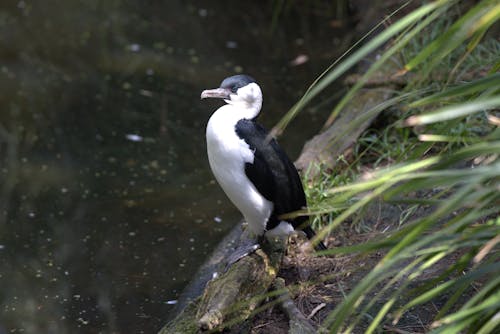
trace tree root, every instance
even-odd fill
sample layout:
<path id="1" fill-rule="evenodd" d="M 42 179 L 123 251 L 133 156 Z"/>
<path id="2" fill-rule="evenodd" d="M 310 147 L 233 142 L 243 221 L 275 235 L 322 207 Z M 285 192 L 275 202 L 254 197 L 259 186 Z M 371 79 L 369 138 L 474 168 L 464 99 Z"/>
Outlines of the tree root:
<path id="1" fill-rule="evenodd" d="M 288 291 L 286 288 L 284 278 L 279 277 L 274 280 L 273 286 L 275 290 L 282 290 L 284 291 L 279 298 L 280 300 L 280 306 L 283 311 L 287 316 L 289 320 L 289 334 L 314 334 L 318 332 L 316 330 L 309 321 L 296 306 L 292 300 Z"/>

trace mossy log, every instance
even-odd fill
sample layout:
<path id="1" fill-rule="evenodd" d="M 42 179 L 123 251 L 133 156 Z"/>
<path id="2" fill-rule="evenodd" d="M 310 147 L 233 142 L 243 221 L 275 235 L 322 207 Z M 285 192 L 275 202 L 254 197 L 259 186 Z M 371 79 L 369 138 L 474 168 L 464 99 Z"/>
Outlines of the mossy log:
<path id="1" fill-rule="evenodd" d="M 261 248 L 232 264 L 227 271 L 208 283 L 201 297 L 192 302 L 174 319 L 161 330 L 158 334 L 180 334 L 197 333 L 205 331 L 217 331 L 229 327 L 240 326 L 252 313 L 260 303 L 277 275 L 285 249 L 285 243 L 279 239 L 274 242 L 264 242 Z"/>

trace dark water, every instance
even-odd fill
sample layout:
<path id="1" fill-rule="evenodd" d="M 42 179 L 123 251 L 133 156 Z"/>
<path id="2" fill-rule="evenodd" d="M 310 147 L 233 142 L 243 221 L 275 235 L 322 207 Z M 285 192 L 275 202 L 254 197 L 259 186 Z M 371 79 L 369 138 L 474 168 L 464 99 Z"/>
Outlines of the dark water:
<path id="1" fill-rule="evenodd" d="M 254 1 L 26 1 L 2 1 L 0 12 L 0 333 L 153 333 L 161 327 L 173 306 L 168 302 L 175 299 L 209 253 L 240 217 L 211 178 L 205 151 L 204 127 L 217 102 L 199 103 L 200 90 L 216 87 L 224 77 L 243 71 L 259 79 L 265 95 L 263 123 L 270 127 L 288 110 L 312 81 L 344 46 L 329 5 L 290 5 L 279 7 L 280 2 Z M 318 130 L 322 119 L 319 110 L 329 111 L 325 104 L 308 110 L 291 126 L 280 140 L 292 157 L 296 157 L 304 140 Z M 302 65 L 290 64 L 300 54 L 310 58 Z"/>

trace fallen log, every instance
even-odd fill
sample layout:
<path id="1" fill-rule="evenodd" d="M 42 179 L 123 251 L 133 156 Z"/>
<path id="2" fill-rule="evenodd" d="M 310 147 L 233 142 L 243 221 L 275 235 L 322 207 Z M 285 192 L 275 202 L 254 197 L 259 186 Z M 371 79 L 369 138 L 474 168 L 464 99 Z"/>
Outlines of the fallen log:
<path id="1" fill-rule="evenodd" d="M 297 169 L 306 172 L 306 178 L 310 180 L 321 174 L 323 170 L 332 171 L 336 166 L 340 157 L 348 161 L 352 151 L 352 147 L 357 141 L 361 134 L 367 129 L 383 110 L 383 108 L 375 108 L 394 96 L 395 90 L 406 85 L 408 77 L 395 75 L 400 69 L 393 63 L 387 63 L 369 78 L 363 86 L 341 111 L 336 119 L 328 119 L 325 125 L 326 129 L 306 142 L 299 157 L 295 163 Z M 345 79 L 344 84 L 350 86 L 362 79 L 362 74 L 352 74 Z"/>
<path id="2" fill-rule="evenodd" d="M 325 168 L 331 170 L 337 165 L 338 158 L 342 156 L 346 157 L 349 153 L 349 149 L 355 144 L 359 137 L 370 125 L 382 110 L 377 112 L 367 113 L 370 108 L 390 98 L 394 94 L 392 90 L 385 88 L 375 88 L 364 90 L 354 99 L 349 104 L 331 126 L 323 132 L 315 136 L 306 143 L 300 155 L 295 164 L 298 170 L 307 171 L 306 177 L 311 180 Z"/>
<path id="3" fill-rule="evenodd" d="M 242 258 L 230 266 L 227 271 L 221 274 L 216 278 L 208 282 L 202 296 L 190 303 L 179 315 L 160 330 L 159 334 L 192 333 L 207 331 L 211 332 L 244 325 L 244 321 L 250 317 L 261 302 L 277 275 L 286 246 L 285 242 L 278 240 L 274 242 L 264 242 L 260 249 Z"/>

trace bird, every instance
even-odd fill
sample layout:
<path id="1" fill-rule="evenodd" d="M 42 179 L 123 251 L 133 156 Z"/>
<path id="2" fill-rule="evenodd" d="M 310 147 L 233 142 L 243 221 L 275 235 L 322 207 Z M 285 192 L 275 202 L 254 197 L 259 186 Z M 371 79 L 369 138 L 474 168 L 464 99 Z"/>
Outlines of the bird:
<path id="1" fill-rule="evenodd" d="M 282 218 L 284 214 L 306 209 L 307 203 L 301 179 L 294 165 L 285 152 L 265 128 L 256 121 L 262 108 L 263 96 L 261 88 L 250 75 L 238 74 L 224 79 L 218 88 L 203 90 L 200 99 L 213 98 L 222 99 L 225 103 L 212 114 L 207 124 L 206 131 L 207 152 L 210 167 L 217 181 L 229 199 L 241 213 L 249 229 L 255 236 L 268 238 L 285 237 L 297 230 L 302 230 L 310 240 L 315 234 L 304 215 L 291 218 Z M 316 246 L 316 250 L 326 250 L 325 245 L 320 241 Z"/>

